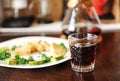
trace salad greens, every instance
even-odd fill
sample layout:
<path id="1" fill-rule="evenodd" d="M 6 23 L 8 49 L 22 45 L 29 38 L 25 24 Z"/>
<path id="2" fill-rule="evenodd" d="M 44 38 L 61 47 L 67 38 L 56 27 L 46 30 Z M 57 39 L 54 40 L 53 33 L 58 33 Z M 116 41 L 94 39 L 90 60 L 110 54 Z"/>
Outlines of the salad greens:
<path id="1" fill-rule="evenodd" d="M 18 46 L 14 45 L 11 50 L 14 51 L 17 47 Z"/>
<path id="2" fill-rule="evenodd" d="M 66 45 L 65 47 L 64 43 L 61 43 L 60 45 L 63 49 L 67 50 Z"/>
<path id="3" fill-rule="evenodd" d="M 33 57 L 31 55 L 28 59 L 28 61 L 34 61 Z"/>
<path id="4" fill-rule="evenodd" d="M 5 64 L 12 65 L 16 65 L 19 64 L 17 65 L 25 64 L 34 65 L 38 65 L 43 64 L 49 62 L 53 62 L 58 61 L 64 58 L 64 56 L 54 57 L 50 56 L 52 57 L 48 57 L 47 55 L 43 54 L 40 55 L 43 57 L 39 60 L 34 60 L 32 56 L 31 56 L 27 59 L 23 58 L 18 55 L 17 55 L 13 58 L 6 58 L 4 61 Z"/>
<path id="5" fill-rule="evenodd" d="M 19 56 L 20 55 L 16 55 L 15 58 L 15 59 L 17 62 L 17 64 L 27 64 L 28 62 L 28 60 Z"/>
<path id="6" fill-rule="evenodd" d="M 0 60 L 3 60 L 10 57 L 12 55 L 9 53 L 9 49 L 5 48 L 7 47 L 4 47 L 0 48 Z"/>
<path id="7" fill-rule="evenodd" d="M 46 56 L 48 55 L 42 54 L 42 59 L 46 64 L 46 62 L 50 62 L 51 57 Z"/>
<path id="8" fill-rule="evenodd" d="M 59 56 L 57 57 L 53 57 L 51 58 L 51 62 L 55 62 L 63 59 L 65 57 L 63 56 Z"/>
<path id="9" fill-rule="evenodd" d="M 53 62 L 58 61 L 64 58 L 64 56 L 54 57 L 50 56 L 52 57 L 48 57 L 48 56 L 44 54 L 40 55 L 42 56 L 42 59 L 35 61 L 36 60 L 32 61 L 28 61 L 30 62 L 27 64 L 32 65 L 38 65 L 43 64 L 49 62 Z"/>

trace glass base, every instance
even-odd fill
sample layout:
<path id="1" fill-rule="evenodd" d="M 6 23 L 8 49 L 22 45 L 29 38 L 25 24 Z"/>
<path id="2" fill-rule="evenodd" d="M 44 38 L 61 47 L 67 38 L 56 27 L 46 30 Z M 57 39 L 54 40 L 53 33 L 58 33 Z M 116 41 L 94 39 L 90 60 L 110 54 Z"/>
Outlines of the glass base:
<path id="1" fill-rule="evenodd" d="M 78 66 L 71 63 L 71 64 L 73 71 L 78 72 L 83 72 L 81 73 L 86 72 L 90 72 L 94 70 L 95 63 L 90 64 L 92 65 L 84 66 Z"/>

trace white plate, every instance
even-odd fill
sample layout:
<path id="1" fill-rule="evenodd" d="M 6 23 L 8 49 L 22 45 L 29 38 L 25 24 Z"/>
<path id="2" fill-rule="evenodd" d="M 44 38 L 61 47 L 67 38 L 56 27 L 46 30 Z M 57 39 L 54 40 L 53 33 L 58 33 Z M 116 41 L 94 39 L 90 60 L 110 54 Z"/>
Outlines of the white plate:
<path id="1" fill-rule="evenodd" d="M 35 36 L 30 36 L 26 37 L 21 37 L 13 39 L 0 43 L 0 47 L 6 46 L 10 48 L 15 45 L 20 45 L 26 42 L 35 41 L 43 40 L 49 42 L 47 43 L 51 43 L 54 42 L 59 44 L 60 43 L 64 43 L 67 48 L 68 51 L 67 52 L 65 56 L 64 55 L 64 59 L 61 60 L 56 62 L 51 62 L 39 65 L 32 66 L 25 64 L 27 65 L 7 65 L 3 63 L 5 62 L 1 61 L 0 62 L 0 66 L 12 68 L 18 68 L 25 69 L 40 68 L 51 66 L 62 63 L 70 59 L 70 54 L 68 42 L 67 40 L 58 38 L 51 37 L 47 37 Z"/>

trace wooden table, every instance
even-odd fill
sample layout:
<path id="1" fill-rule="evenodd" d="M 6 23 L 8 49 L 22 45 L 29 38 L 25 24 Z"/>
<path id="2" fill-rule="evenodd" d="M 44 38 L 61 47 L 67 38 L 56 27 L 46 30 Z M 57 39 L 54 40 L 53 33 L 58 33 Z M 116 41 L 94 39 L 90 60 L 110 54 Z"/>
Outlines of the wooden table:
<path id="1" fill-rule="evenodd" d="M 93 72 L 85 73 L 76 73 L 71 70 L 70 61 L 67 61 L 63 63 L 53 66 L 44 68 L 34 69 L 14 69 L 12 68 L 0 67 L 0 81 L 120 81 L 120 40 L 119 33 L 104 33 L 103 36 L 103 40 L 99 45 L 97 52 L 96 61 L 96 66 L 94 71 Z M 17 36 L 0 36 L 0 41 L 3 41 Z"/>

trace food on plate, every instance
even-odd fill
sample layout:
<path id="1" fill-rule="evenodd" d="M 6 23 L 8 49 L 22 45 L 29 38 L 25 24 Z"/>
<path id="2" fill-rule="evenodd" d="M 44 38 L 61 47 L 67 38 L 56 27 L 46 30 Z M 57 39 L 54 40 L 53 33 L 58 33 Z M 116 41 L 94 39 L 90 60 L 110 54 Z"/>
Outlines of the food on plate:
<path id="1" fill-rule="evenodd" d="M 38 42 L 29 42 L 25 43 L 22 45 L 18 47 L 16 45 L 16 47 L 13 51 L 12 50 L 13 54 L 22 56 L 25 55 L 30 55 L 34 52 L 38 52 L 49 51 L 50 49 L 50 45 L 45 41 L 40 41 Z"/>
<path id="2" fill-rule="evenodd" d="M 1 47 L 0 50 L 0 60 L 3 60 L 10 57 L 11 55 L 9 51 L 9 48 L 7 47 Z"/>
<path id="3" fill-rule="evenodd" d="M 64 58 L 64 56 L 60 56 L 56 57 L 52 57 L 51 59 L 51 62 L 55 62 L 60 60 Z"/>
<path id="4" fill-rule="evenodd" d="M 12 65 L 17 65 L 17 61 L 14 59 L 10 58 L 6 58 L 4 62 L 5 64 Z"/>
<path id="5" fill-rule="evenodd" d="M 19 47 L 17 48 L 13 51 L 12 52 L 13 54 L 22 56 L 25 55 L 30 55 L 31 53 L 31 52 L 30 48 L 24 47 Z"/>
<path id="6" fill-rule="evenodd" d="M 67 53 L 67 49 L 65 45 L 63 44 L 65 43 L 61 43 L 59 44 L 54 42 L 50 43 L 49 43 L 46 41 L 41 40 L 37 42 L 35 41 L 27 42 L 23 44 L 18 46 L 16 45 L 12 46 L 12 48 L 6 47 L 1 47 L 0 50 L 0 60 L 4 61 L 5 64 L 12 65 L 21 65 L 25 64 L 32 65 L 38 65 L 43 64 L 49 62 L 55 62 L 60 60 L 64 58 L 65 54 Z M 34 57 L 35 54 L 39 56 Z M 27 58 L 24 57 L 27 56 Z"/>
<path id="7" fill-rule="evenodd" d="M 41 52 L 45 51 L 49 51 L 50 49 L 50 44 L 49 44 L 45 41 L 40 41 L 37 45 L 36 49 L 37 47 L 37 51 Z"/>
<path id="8" fill-rule="evenodd" d="M 66 48 L 63 47 L 63 44 L 59 44 L 61 45 L 54 43 L 52 43 L 50 47 L 51 50 L 50 50 L 53 55 L 53 56 L 57 57 L 60 56 L 64 56 L 65 55 L 67 51 Z"/>
<path id="9" fill-rule="evenodd" d="M 22 56 L 23 55 L 29 55 L 36 51 L 37 51 L 36 47 L 38 43 L 36 42 L 28 42 L 26 43 L 22 44 L 24 45 L 18 46 L 13 46 L 12 51 L 13 54 Z"/>

